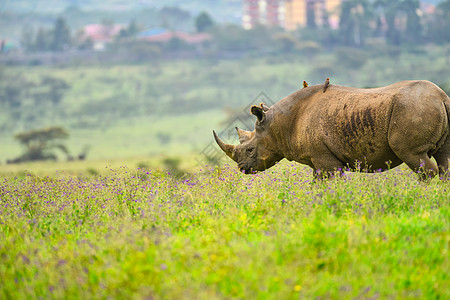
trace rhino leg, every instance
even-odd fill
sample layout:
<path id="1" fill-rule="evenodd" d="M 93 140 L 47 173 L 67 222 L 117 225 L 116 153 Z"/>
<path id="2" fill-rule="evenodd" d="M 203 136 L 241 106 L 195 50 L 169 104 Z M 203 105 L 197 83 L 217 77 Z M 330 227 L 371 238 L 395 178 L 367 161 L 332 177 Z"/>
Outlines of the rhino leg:
<path id="1" fill-rule="evenodd" d="M 438 165 L 429 158 L 436 150 L 441 148 L 440 143 L 444 137 L 448 135 L 448 119 L 443 103 L 437 98 L 425 95 L 420 95 L 420 97 L 412 97 L 406 98 L 404 94 L 403 96 L 395 97 L 388 130 L 388 141 L 389 145 L 398 158 L 408 165 L 413 171 L 418 173 L 421 180 L 426 180 L 439 174 Z M 439 164 L 445 164 L 442 159 Z"/>
<path id="2" fill-rule="evenodd" d="M 314 171 L 313 174 L 315 180 L 322 180 L 331 178 L 339 176 L 342 176 L 344 172 L 345 164 L 338 159 L 337 157 L 330 153 L 328 154 L 323 154 L 319 156 L 321 157 L 311 159 L 313 166 Z"/>
<path id="3" fill-rule="evenodd" d="M 419 179 L 425 181 L 430 179 L 436 176 L 439 172 L 438 166 L 430 159 L 426 153 L 421 158 L 417 156 L 416 158 L 413 158 L 413 162 L 405 162 L 412 170 L 419 174 Z M 419 164 L 415 163 L 419 158 Z"/>
<path id="4" fill-rule="evenodd" d="M 390 141 L 390 145 L 392 149 L 399 159 L 400 159 L 411 169 L 415 172 L 419 174 L 420 180 L 427 180 L 432 178 L 438 174 L 439 170 L 437 164 L 432 161 L 428 155 L 429 152 L 433 149 L 434 145 L 430 144 L 422 145 L 420 146 L 414 143 L 414 139 L 407 140 L 403 139 L 400 140 L 392 139 Z"/>
<path id="5" fill-rule="evenodd" d="M 449 168 L 450 148 L 450 137 L 448 137 L 446 141 L 442 147 L 433 155 L 436 160 L 437 163 L 439 168 L 439 174 L 440 178 L 445 179 L 450 179 Z"/>

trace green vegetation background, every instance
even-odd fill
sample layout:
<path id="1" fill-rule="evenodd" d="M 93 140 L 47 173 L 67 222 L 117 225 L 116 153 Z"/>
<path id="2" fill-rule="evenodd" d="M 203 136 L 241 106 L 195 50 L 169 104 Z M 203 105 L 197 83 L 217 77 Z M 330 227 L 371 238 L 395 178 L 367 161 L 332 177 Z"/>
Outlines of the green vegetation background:
<path id="1" fill-rule="evenodd" d="M 116 157 L 171 155 L 196 155 L 212 140 L 211 130 L 224 128 L 230 118 L 243 112 L 245 107 L 255 101 L 255 97 L 263 91 L 275 102 L 300 88 L 304 79 L 311 85 L 323 83 L 325 77 L 330 77 L 333 84 L 361 87 L 376 87 L 408 79 L 427 79 L 449 90 L 448 48 L 444 46 L 430 46 L 417 51 L 402 51 L 390 56 L 376 49 L 366 50 L 341 48 L 331 53 L 321 53 L 308 58 L 300 53 L 260 57 L 253 55 L 240 60 L 221 60 L 211 59 L 150 61 L 132 65 L 85 64 L 60 66 L 1 66 L 0 73 L 6 84 L 13 82 L 23 94 L 22 104 L 18 108 L 4 106 L 0 111 L 0 163 L 15 156 L 22 151 L 20 144 L 13 140 L 13 134 L 27 130 L 51 126 L 62 126 L 68 130 L 71 136 L 67 143 L 69 149 L 78 153 L 86 144 L 91 146 L 90 159 L 110 159 Z M 33 96 L 39 94 L 39 81 L 46 77 L 62 80 L 69 86 L 59 103 L 46 102 Z"/>

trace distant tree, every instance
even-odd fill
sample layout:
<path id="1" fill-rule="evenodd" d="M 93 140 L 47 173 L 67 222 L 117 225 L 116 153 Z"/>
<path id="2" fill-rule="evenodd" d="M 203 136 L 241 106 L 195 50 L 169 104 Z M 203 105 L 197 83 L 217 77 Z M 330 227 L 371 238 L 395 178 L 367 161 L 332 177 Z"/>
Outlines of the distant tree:
<path id="1" fill-rule="evenodd" d="M 33 130 L 17 134 L 14 136 L 25 148 L 25 152 L 20 156 L 8 162 L 15 163 L 28 161 L 49 160 L 56 160 L 57 156 L 53 153 L 54 149 L 59 149 L 65 154 L 69 156 L 69 152 L 66 147 L 61 141 L 67 138 L 69 135 L 66 130 L 61 127 L 51 127 L 37 130 Z"/>
<path id="2" fill-rule="evenodd" d="M 24 97 L 28 92 L 29 87 L 31 83 L 27 82 L 21 75 L 18 79 L 16 76 L 11 76 L 6 73 L 2 71 L 0 75 L 0 108 L 5 109 L 18 108 L 22 106 L 22 102 Z"/>
<path id="3" fill-rule="evenodd" d="M 32 49 L 35 51 L 45 51 L 50 50 L 52 43 L 51 36 L 48 31 L 43 28 L 39 28 L 37 33 L 35 39 Z"/>
<path id="4" fill-rule="evenodd" d="M 278 49 L 285 53 L 294 51 L 297 47 L 299 43 L 297 39 L 295 37 L 288 33 L 277 33 L 273 37 Z"/>
<path id="5" fill-rule="evenodd" d="M 161 46 L 151 43 L 140 41 L 134 41 L 132 42 L 121 43 L 120 47 L 125 47 L 127 52 L 130 54 L 133 60 L 138 62 L 151 60 L 155 62 L 161 57 L 162 53 Z"/>
<path id="6" fill-rule="evenodd" d="M 356 70 L 361 68 L 367 61 L 369 57 L 365 51 L 357 48 L 343 47 L 338 47 L 335 51 L 336 65 L 340 65 L 347 69 L 351 69 Z"/>
<path id="7" fill-rule="evenodd" d="M 64 18 L 58 18 L 55 22 L 54 27 L 51 33 L 52 33 L 52 41 L 50 47 L 51 50 L 56 51 L 62 51 L 71 45 L 71 36 L 70 29 L 67 24 Z"/>
<path id="8" fill-rule="evenodd" d="M 388 43 L 392 45 L 400 45 L 402 42 L 402 33 L 398 27 L 397 22 L 399 13 L 404 13 L 405 5 L 403 0 L 377 0 L 372 4 L 377 10 L 381 11 L 381 15 L 386 21 L 387 28 L 385 33 L 385 37 Z M 413 22 L 411 18 L 409 22 Z"/>
<path id="9" fill-rule="evenodd" d="M 170 51 L 177 51 L 182 50 L 188 48 L 189 45 L 181 39 L 177 37 L 174 37 L 168 41 L 165 48 Z"/>
<path id="10" fill-rule="evenodd" d="M 437 5 L 433 18 L 429 21 L 427 34 L 428 38 L 436 43 L 441 44 L 450 42 L 450 0 L 446 0 Z"/>
<path id="11" fill-rule="evenodd" d="M 307 24 L 307 28 L 312 29 L 316 28 L 317 26 L 316 18 L 315 14 L 316 8 L 315 10 L 316 1 L 311 0 L 307 0 L 306 3 L 306 8 Z"/>
<path id="12" fill-rule="evenodd" d="M 187 11 L 184 10 L 177 7 L 166 7 L 162 8 L 159 15 L 161 20 L 162 25 L 171 29 L 175 29 L 182 26 L 186 25 L 191 19 L 191 14 Z"/>
<path id="13" fill-rule="evenodd" d="M 22 106 L 23 89 L 20 83 L 10 82 L 6 85 L 2 86 L 0 86 L 0 105 L 5 106 L 8 108 L 14 108 Z"/>
<path id="14" fill-rule="evenodd" d="M 368 0 L 350 0 L 342 3 L 341 7 L 340 24 L 340 32 L 343 40 L 341 41 L 347 46 L 363 46 L 365 42 L 366 37 L 369 35 L 370 29 L 369 23 L 372 18 L 372 14 L 371 5 Z"/>
<path id="15" fill-rule="evenodd" d="M 300 52 L 306 56 L 309 60 L 312 60 L 316 55 L 322 51 L 322 46 L 318 43 L 314 41 L 303 41 L 299 43 L 298 42 L 297 48 Z"/>
<path id="16" fill-rule="evenodd" d="M 230 24 L 223 26 L 213 28 L 213 34 L 219 50 L 230 51 L 242 51 L 249 50 L 249 42 L 248 44 L 249 33 L 244 29 L 240 26 L 235 24 Z"/>
<path id="17" fill-rule="evenodd" d="M 62 79 L 47 76 L 43 78 L 41 82 L 41 86 L 46 86 L 48 89 L 47 98 L 48 96 L 48 101 L 55 105 L 59 104 L 66 92 L 70 87 L 67 83 L 67 82 Z"/>
<path id="18" fill-rule="evenodd" d="M 343 40 L 342 42 L 347 45 L 351 45 L 352 43 L 353 38 L 352 38 L 355 25 L 355 22 L 351 15 L 352 3 L 348 1 L 341 3 L 341 9 L 339 25 L 339 29 L 341 33 Z"/>
<path id="19" fill-rule="evenodd" d="M 33 49 L 35 40 L 34 39 L 34 33 L 35 35 L 33 28 L 27 25 L 26 25 L 22 28 L 21 43 L 23 48 L 27 51 L 32 51 Z"/>
<path id="20" fill-rule="evenodd" d="M 130 22 L 130 24 L 125 28 L 121 29 L 120 33 L 119 31 L 118 39 L 119 39 L 136 36 L 135 35 L 139 32 L 139 28 L 134 20 Z"/>
<path id="21" fill-rule="evenodd" d="M 195 20 L 195 25 L 198 33 L 199 32 L 204 32 L 206 31 L 214 25 L 214 23 L 212 19 L 208 13 L 204 12 L 202 12 L 197 16 Z"/>
<path id="22" fill-rule="evenodd" d="M 407 16 L 407 19 L 405 35 L 405 39 L 407 42 L 414 43 L 420 42 L 422 35 L 422 30 L 423 30 L 420 18 L 417 12 L 420 7 L 420 0 L 403 0 L 399 5 L 400 9 L 406 12 Z"/>

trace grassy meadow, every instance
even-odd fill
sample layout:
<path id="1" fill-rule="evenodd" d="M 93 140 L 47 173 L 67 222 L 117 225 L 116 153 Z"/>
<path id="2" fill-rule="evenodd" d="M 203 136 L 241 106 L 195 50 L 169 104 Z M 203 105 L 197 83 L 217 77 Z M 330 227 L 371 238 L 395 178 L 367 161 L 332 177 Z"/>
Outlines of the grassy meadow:
<path id="1" fill-rule="evenodd" d="M 84 299 L 88 298 L 155 299 L 439 299 L 450 298 L 449 252 L 450 238 L 450 184 L 435 179 L 427 184 L 419 182 L 411 171 L 403 167 L 379 174 L 349 173 L 343 178 L 313 184 L 311 170 L 299 164 L 284 163 L 257 175 L 243 175 L 233 166 L 205 170 L 176 179 L 166 172 L 155 171 L 145 168 L 109 167 L 97 175 L 74 176 L 61 174 L 57 177 L 31 175 L 3 177 L 0 182 L 0 298 L 7 299 Z"/>
<path id="2" fill-rule="evenodd" d="M 367 60 L 356 68 L 334 54 L 324 52 L 308 58 L 299 55 L 248 57 L 238 60 L 151 61 L 138 65 L 120 65 L 16 66 L 0 67 L 0 75 L 21 87 L 17 93 L 24 97 L 19 107 L 0 106 L 0 299 L 364 299 L 450 299 L 450 182 L 434 179 L 424 184 L 405 166 L 380 174 L 349 173 L 343 178 L 313 183 L 311 170 L 303 165 L 285 162 L 256 175 L 241 175 L 235 166 L 199 167 L 196 159 L 213 139 L 211 130 L 224 131 L 233 116 L 240 114 L 249 103 L 258 104 L 257 95 L 263 90 L 274 102 L 298 89 L 303 80 L 317 85 L 329 76 L 332 83 L 359 87 L 380 86 L 407 79 L 426 79 L 450 88 L 446 48 L 423 47 L 427 53 L 404 52 L 389 56 L 367 53 Z M 87 145 L 91 147 L 86 160 L 67 162 L 62 154 L 57 162 L 5 164 L 6 159 L 17 157 L 23 150 L 13 137 L 17 133 L 47 126 L 63 126 L 71 135 L 65 142 L 71 154 L 77 154 Z M 38 97 L 46 92 L 40 84 L 48 77 L 64 80 L 69 86 L 61 101 L 52 105 Z M 221 134 L 229 142 L 232 137 Z"/>
<path id="3" fill-rule="evenodd" d="M 188 153 L 199 153 L 212 139 L 212 128 L 219 131 L 229 124 L 227 120 L 240 113 L 250 104 L 259 104 L 258 94 L 263 90 L 273 103 L 299 89 L 304 79 L 311 85 L 323 83 L 325 78 L 330 77 L 333 84 L 361 87 L 381 86 L 408 79 L 427 79 L 445 88 L 450 87 L 447 48 L 430 46 L 415 52 L 403 51 L 394 56 L 380 53 L 376 48 L 366 51 L 358 50 L 358 55 L 363 57 L 356 62 L 345 56 L 345 51 L 333 53 L 322 52 L 310 57 L 298 54 L 263 56 L 254 55 L 238 60 L 201 59 L 195 60 L 149 61 L 133 65 L 88 64 L 84 63 L 52 66 L 0 66 L 0 76 L 20 87 L 22 102 L 19 107 L 0 107 L 0 163 L 18 156 L 22 150 L 21 146 L 13 137 L 16 133 L 51 126 L 62 126 L 68 130 L 70 137 L 65 143 L 73 154 L 79 153 L 86 145 L 91 147 L 88 157 L 95 160 L 122 157 L 166 155 L 184 156 Z M 42 81 L 45 77 L 62 80 L 68 85 L 60 102 L 54 104 L 45 102 L 37 96 L 42 95 Z"/>

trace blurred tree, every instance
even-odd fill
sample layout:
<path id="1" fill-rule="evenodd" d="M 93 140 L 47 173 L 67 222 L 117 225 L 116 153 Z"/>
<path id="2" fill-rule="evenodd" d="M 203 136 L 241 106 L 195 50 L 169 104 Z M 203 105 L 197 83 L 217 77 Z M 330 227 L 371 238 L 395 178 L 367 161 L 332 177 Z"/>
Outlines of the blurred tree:
<path id="1" fill-rule="evenodd" d="M 437 5 L 433 18 L 429 22 L 427 35 L 430 40 L 436 43 L 441 44 L 450 42 L 450 0 L 446 0 Z"/>
<path id="2" fill-rule="evenodd" d="M 206 31 L 214 25 L 214 23 L 212 19 L 208 13 L 204 12 L 202 12 L 197 16 L 195 20 L 195 25 L 198 33 L 199 32 L 204 32 Z"/>
<path id="3" fill-rule="evenodd" d="M 342 65 L 346 69 L 350 69 L 354 70 L 359 69 L 365 64 L 369 57 L 365 51 L 360 49 L 348 47 L 338 47 L 335 51 L 336 65 Z"/>
<path id="4" fill-rule="evenodd" d="M 373 16 L 371 3 L 367 0 L 350 0 L 342 3 L 341 8 L 340 23 L 339 28 L 343 40 L 342 42 L 347 46 L 363 46 L 366 38 L 370 36 L 370 28 L 369 24 Z"/>
<path id="5" fill-rule="evenodd" d="M 381 12 L 380 16 L 385 19 L 387 27 L 385 33 L 385 37 L 388 43 L 392 45 L 399 45 L 405 40 L 414 42 L 418 42 L 420 38 L 422 29 L 420 19 L 417 13 L 420 4 L 419 1 L 413 0 L 376 0 L 373 5 Z M 406 14 L 406 27 L 403 32 L 398 26 L 399 14 Z"/>
<path id="6" fill-rule="evenodd" d="M 177 37 L 173 37 L 166 43 L 165 48 L 170 51 L 178 51 L 186 49 L 188 49 L 190 45 L 185 42 L 181 39 Z"/>
<path id="7" fill-rule="evenodd" d="M 162 52 L 161 46 L 155 44 L 142 41 L 134 41 L 130 42 L 124 42 L 120 43 L 118 50 L 129 53 L 132 60 L 134 62 L 153 61 L 155 64 L 161 56 Z"/>
<path id="8" fill-rule="evenodd" d="M 54 149 L 59 149 L 69 157 L 69 152 L 64 144 L 59 141 L 65 139 L 69 136 L 69 135 L 65 129 L 61 127 L 50 127 L 37 130 L 33 130 L 17 134 L 14 136 L 25 148 L 25 152 L 20 156 L 12 160 L 7 161 L 10 163 L 16 163 L 28 161 L 47 160 L 56 160 L 57 156 L 53 152 Z"/>
<path id="9" fill-rule="evenodd" d="M 248 38 L 248 34 L 241 26 L 234 24 L 228 24 L 223 26 L 217 27 L 213 29 L 213 34 L 219 50 L 224 51 L 243 51 L 249 49 L 248 41 L 247 36 Z"/>
<path id="10" fill-rule="evenodd" d="M 24 90 L 22 86 L 20 80 L 19 82 L 9 81 L 2 81 L 2 83 L 0 83 L 0 105 L 7 108 L 16 108 L 21 106 L 22 104 L 22 99 Z"/>
<path id="11" fill-rule="evenodd" d="M 58 18 L 55 22 L 53 30 L 51 31 L 52 35 L 52 39 L 50 47 L 51 50 L 56 51 L 62 51 L 66 49 L 71 46 L 71 35 L 70 30 L 64 18 Z"/>
<path id="12" fill-rule="evenodd" d="M 233 24 L 226 24 L 228 25 L 214 27 L 212 30 L 218 50 L 223 51 L 240 51 L 245 52 L 255 50 L 267 49 L 273 47 L 272 33 L 267 27 L 259 25 L 250 30 L 246 30 L 241 26 Z"/>
<path id="13" fill-rule="evenodd" d="M 244 30 L 246 31 L 244 36 L 245 36 L 249 44 L 248 45 L 250 49 L 262 49 L 266 48 L 271 45 L 267 42 L 273 40 L 271 32 L 267 26 L 259 25 L 255 25 L 252 29 L 248 30 Z"/>
<path id="14" fill-rule="evenodd" d="M 314 29 L 317 27 L 315 11 L 316 11 L 315 6 L 316 5 L 316 1 L 311 0 L 307 0 L 306 3 L 306 8 L 307 24 L 307 28 L 310 29 Z"/>
<path id="15" fill-rule="evenodd" d="M 34 39 L 34 31 L 32 27 L 28 25 L 26 25 L 22 28 L 21 43 L 23 48 L 27 51 L 32 51 L 33 49 L 34 44 L 35 40 Z"/>
<path id="16" fill-rule="evenodd" d="M 297 47 L 299 43 L 297 39 L 295 37 L 288 33 L 277 33 L 273 37 L 278 49 L 283 52 L 286 53 L 294 51 Z"/>
<path id="17" fill-rule="evenodd" d="M 422 35 L 422 30 L 423 30 L 420 18 L 417 12 L 420 7 L 420 0 L 404 0 L 399 3 L 399 9 L 403 10 L 407 14 L 407 18 L 406 29 L 404 37 L 406 42 L 413 43 L 417 43 L 421 41 Z"/>
<path id="18" fill-rule="evenodd" d="M 55 105 L 59 104 L 63 97 L 66 92 L 70 87 L 67 83 L 67 82 L 62 79 L 46 76 L 41 81 L 41 86 L 46 86 L 48 89 L 47 96 L 49 101 L 54 105 Z"/>
<path id="19" fill-rule="evenodd" d="M 322 46 L 318 43 L 314 41 L 305 41 L 298 43 L 297 48 L 302 54 L 306 55 L 306 56 L 310 61 L 318 54 L 322 51 Z"/>
<path id="20" fill-rule="evenodd" d="M 21 107 L 24 96 L 28 93 L 29 87 L 32 85 L 21 76 L 11 76 L 6 72 L 1 69 L 0 76 L 0 108 L 7 109 L 16 108 Z"/>
<path id="21" fill-rule="evenodd" d="M 173 30 L 186 27 L 185 25 L 189 23 L 190 20 L 191 22 L 191 15 L 189 12 L 177 7 L 163 7 L 160 12 L 159 17 L 160 17 L 162 26 Z"/>
<path id="22" fill-rule="evenodd" d="M 121 39 L 134 36 L 139 32 L 139 28 L 134 20 L 132 20 L 129 25 L 125 28 L 121 29 L 121 30 L 118 35 L 118 39 Z"/>
<path id="23" fill-rule="evenodd" d="M 42 28 L 39 28 L 35 38 L 34 45 L 33 43 L 32 49 L 35 51 L 48 51 L 50 48 L 52 43 L 51 38 L 49 34 L 49 32 Z"/>

